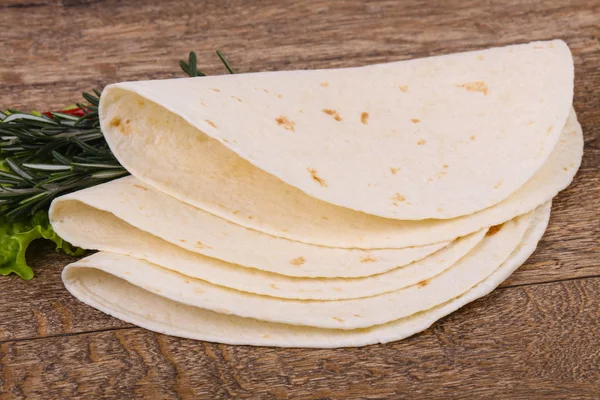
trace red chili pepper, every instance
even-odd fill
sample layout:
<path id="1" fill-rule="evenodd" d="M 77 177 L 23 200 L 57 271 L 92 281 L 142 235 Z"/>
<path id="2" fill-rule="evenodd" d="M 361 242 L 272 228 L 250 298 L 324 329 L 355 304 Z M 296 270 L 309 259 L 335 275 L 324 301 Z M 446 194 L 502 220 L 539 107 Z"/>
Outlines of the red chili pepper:
<path id="1" fill-rule="evenodd" d="M 72 108 L 74 109 L 64 110 L 59 110 L 54 112 L 56 112 L 81 117 L 85 115 L 85 111 L 80 108 Z M 47 111 L 42 113 L 50 118 L 52 118 L 52 115 L 50 111 Z"/>

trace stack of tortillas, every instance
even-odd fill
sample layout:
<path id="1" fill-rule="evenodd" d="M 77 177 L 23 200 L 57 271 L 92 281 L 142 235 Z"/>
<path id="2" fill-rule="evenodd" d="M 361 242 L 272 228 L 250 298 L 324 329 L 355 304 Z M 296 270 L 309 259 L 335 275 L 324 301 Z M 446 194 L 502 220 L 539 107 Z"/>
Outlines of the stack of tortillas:
<path id="1" fill-rule="evenodd" d="M 60 236 L 78 246 L 100 251 L 66 267 L 62 276 L 67 289 L 81 301 L 123 320 L 159 332 L 196 339 L 237 344 L 312 347 L 357 346 L 402 339 L 430 326 L 433 322 L 494 289 L 527 259 L 544 233 L 549 217 L 551 199 L 571 182 L 582 160 L 582 133 L 573 108 L 573 62 L 567 44 L 558 40 L 348 69 L 276 72 L 123 83 L 106 87 L 100 105 L 101 126 L 113 153 L 133 176 L 64 196 L 52 203 L 51 222 Z"/>

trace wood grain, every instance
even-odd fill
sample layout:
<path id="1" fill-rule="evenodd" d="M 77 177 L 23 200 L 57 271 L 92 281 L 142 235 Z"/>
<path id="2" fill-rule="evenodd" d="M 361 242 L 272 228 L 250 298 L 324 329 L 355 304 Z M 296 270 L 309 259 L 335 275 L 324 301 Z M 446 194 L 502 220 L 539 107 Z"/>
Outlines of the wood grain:
<path id="1" fill-rule="evenodd" d="M 600 337 L 599 305 L 596 294 L 600 291 L 600 278 L 588 279 L 498 290 L 486 298 L 469 305 L 422 334 L 394 344 L 369 346 L 364 348 L 328 350 L 262 348 L 210 344 L 169 337 L 135 328 L 5 343 L 0 346 L 0 385 L 4 393 L 0 399 L 16 398 L 72 399 L 145 398 L 170 399 L 350 399 L 412 399 L 416 398 L 441 399 L 497 398 L 514 399 L 542 398 L 547 399 L 595 399 L 600 391 Z"/>
<path id="2" fill-rule="evenodd" d="M 238 71 L 284 70 L 362 65 L 558 37 L 567 41 L 573 52 L 576 71 L 575 106 L 586 137 L 583 164 L 573 184 L 554 201 L 550 226 L 533 257 L 496 292 L 440 322 L 426 332 L 399 343 L 355 349 L 325 350 L 298 350 L 224 346 L 172 338 L 137 329 L 79 303 L 68 294 L 60 281 L 61 268 L 74 259 L 53 252 L 50 246 L 36 246 L 30 254 L 37 278 L 28 283 L 13 277 L 0 277 L 0 399 L 129 398 L 365 399 L 402 398 L 552 398 L 595 399 L 600 397 L 600 298 L 600 232 L 600 2 L 587 0 L 534 2 L 523 0 L 484 2 L 472 0 L 428 1 L 307 1 L 177 0 L 168 2 L 136 0 L 3 0 L 0 4 L 0 29 L 2 33 L 2 58 L 0 62 L 0 107 L 46 110 L 79 101 L 79 92 L 117 81 L 183 76 L 176 63 L 192 49 L 198 54 L 199 64 L 210 74 L 225 73 L 213 50 L 220 47 Z"/>

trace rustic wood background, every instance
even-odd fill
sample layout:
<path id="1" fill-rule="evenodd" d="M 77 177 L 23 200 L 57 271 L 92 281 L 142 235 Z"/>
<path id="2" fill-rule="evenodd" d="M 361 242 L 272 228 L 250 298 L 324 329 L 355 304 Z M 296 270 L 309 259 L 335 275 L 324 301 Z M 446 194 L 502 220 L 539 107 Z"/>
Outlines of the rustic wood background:
<path id="1" fill-rule="evenodd" d="M 80 91 L 118 81 L 182 76 L 177 62 L 193 49 L 208 74 L 225 73 L 213 50 L 221 48 L 238 71 L 301 69 L 359 65 L 560 37 L 570 44 L 576 65 L 575 106 L 585 133 L 585 157 L 574 184 L 555 199 L 550 227 L 534 256 L 497 291 L 442 320 L 423 333 L 397 343 L 354 349 L 322 350 L 265 348 L 223 345 L 185 340 L 148 332 L 109 317 L 74 300 L 60 282 L 60 269 L 74 259 L 54 253 L 50 247 L 37 245 L 30 255 L 37 277 L 28 283 L 14 277 L 0 277 L 0 399 L 230 399 L 392 399 L 411 398 L 600 399 L 600 4 L 599 0 L 543 1 L 380 1 L 234 0 L 186 1 L 0 0 L 0 108 L 13 107 L 41 110 L 55 109 L 78 100 Z"/>

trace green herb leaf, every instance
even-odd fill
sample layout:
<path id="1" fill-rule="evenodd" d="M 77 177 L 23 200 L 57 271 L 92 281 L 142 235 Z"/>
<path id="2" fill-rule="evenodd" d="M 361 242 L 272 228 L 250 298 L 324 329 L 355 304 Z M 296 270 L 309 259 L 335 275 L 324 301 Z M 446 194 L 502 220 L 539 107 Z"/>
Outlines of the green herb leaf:
<path id="1" fill-rule="evenodd" d="M 75 248 L 59 237 L 52 228 L 49 222 L 47 212 L 40 210 L 30 217 L 16 221 L 12 221 L 4 216 L 0 216 L 0 275 L 7 275 L 11 273 L 15 273 L 25 280 L 31 279 L 34 275 L 33 271 L 27 263 L 26 256 L 26 252 L 29 245 L 36 239 L 45 239 L 50 240 L 55 243 L 57 251 L 61 250 L 70 255 L 79 256 L 85 254 L 83 249 Z"/>

